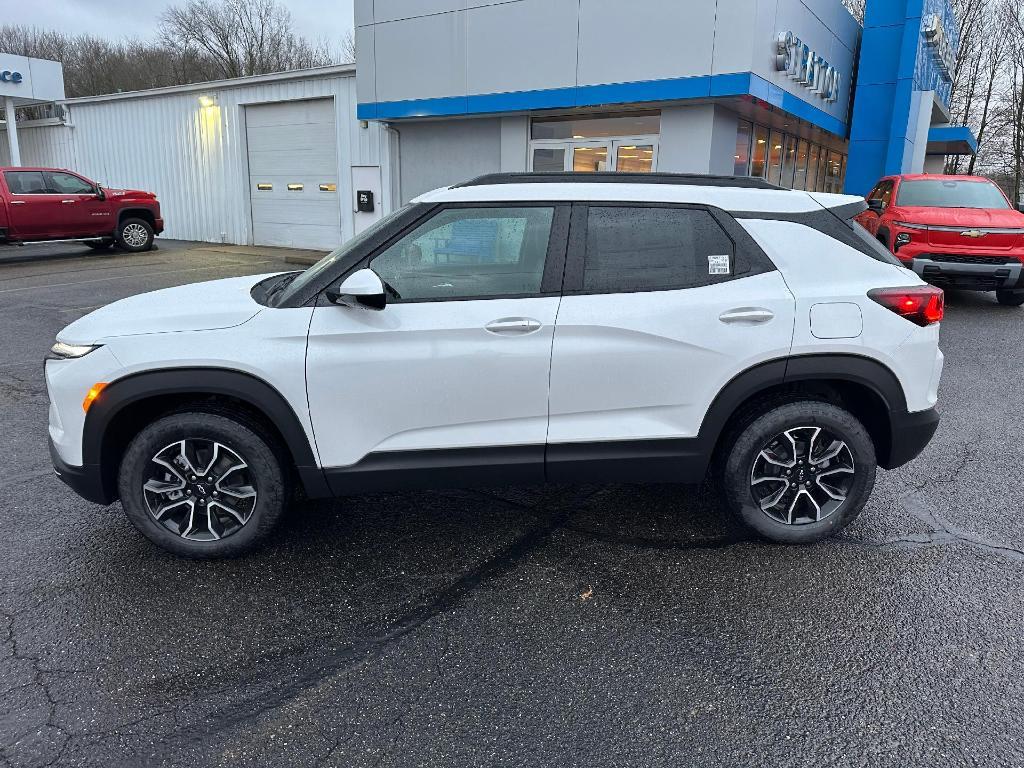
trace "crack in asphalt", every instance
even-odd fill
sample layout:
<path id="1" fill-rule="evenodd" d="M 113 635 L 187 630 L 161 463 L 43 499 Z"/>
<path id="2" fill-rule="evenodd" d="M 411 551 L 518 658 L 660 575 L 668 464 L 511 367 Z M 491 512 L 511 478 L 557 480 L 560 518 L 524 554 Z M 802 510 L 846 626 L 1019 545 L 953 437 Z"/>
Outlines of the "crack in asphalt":
<path id="1" fill-rule="evenodd" d="M 168 735 L 168 740 L 202 742 L 212 734 L 257 719 L 264 714 L 280 708 L 304 693 L 322 684 L 326 679 L 350 672 L 387 651 L 392 644 L 413 633 L 426 623 L 456 606 L 482 585 L 514 569 L 540 548 L 555 532 L 565 527 L 571 517 L 597 491 L 555 510 L 543 523 L 529 530 L 445 587 L 426 596 L 413 608 L 390 623 L 386 630 L 375 636 L 358 640 L 335 652 L 315 658 L 310 670 L 268 694 L 257 695 L 246 702 L 234 703 L 204 717 L 203 724 L 190 726 Z M 535 513 L 535 509 L 501 497 L 485 494 L 490 500 Z M 161 762 L 161 758 L 152 756 L 148 763 Z"/>
<path id="2" fill-rule="evenodd" d="M 45 768 L 54 765 L 62 758 L 72 738 L 71 732 L 56 722 L 58 703 L 44 678 L 47 673 L 42 669 L 40 658 L 19 651 L 15 628 L 14 615 L 0 610 L 0 616 L 7 622 L 7 635 L 3 641 L 10 649 L 10 658 L 14 660 L 28 662 L 32 679 L 29 685 L 37 687 L 42 693 L 47 703 L 47 717 L 41 726 L 50 728 L 61 734 L 62 740 L 55 756 L 41 767 Z M 11 760 L 8 754 L 9 750 L 34 729 L 40 727 L 34 725 L 0 746 L 0 755 L 10 765 Z"/>

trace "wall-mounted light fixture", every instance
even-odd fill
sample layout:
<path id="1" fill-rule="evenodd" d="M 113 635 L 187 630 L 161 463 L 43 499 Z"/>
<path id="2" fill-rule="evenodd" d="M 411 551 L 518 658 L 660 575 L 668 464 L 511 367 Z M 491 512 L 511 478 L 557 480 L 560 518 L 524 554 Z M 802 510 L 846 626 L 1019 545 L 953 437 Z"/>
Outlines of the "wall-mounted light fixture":
<path id="1" fill-rule="evenodd" d="M 198 97 L 198 100 L 201 107 L 206 108 L 212 107 L 217 105 L 217 96 L 215 95 L 203 94 Z"/>

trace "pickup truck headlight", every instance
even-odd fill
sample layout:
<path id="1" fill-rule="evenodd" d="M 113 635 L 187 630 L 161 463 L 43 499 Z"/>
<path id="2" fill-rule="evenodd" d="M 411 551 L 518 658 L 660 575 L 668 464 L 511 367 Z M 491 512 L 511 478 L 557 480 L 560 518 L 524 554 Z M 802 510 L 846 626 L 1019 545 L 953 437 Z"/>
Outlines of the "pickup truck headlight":
<path id="1" fill-rule="evenodd" d="M 51 347 L 47 359 L 63 360 L 81 358 L 98 348 L 101 345 L 73 345 L 58 341 Z"/>

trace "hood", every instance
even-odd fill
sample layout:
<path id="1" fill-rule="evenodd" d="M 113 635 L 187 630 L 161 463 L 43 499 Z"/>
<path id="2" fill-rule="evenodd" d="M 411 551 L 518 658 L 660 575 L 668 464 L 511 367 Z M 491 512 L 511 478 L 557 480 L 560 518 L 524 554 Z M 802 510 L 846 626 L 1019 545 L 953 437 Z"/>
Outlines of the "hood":
<path id="1" fill-rule="evenodd" d="M 156 195 L 151 192 L 141 190 L 129 189 L 120 189 L 103 186 L 103 191 L 108 199 L 116 199 L 124 197 L 135 199 L 143 198 L 156 199 Z"/>
<path id="2" fill-rule="evenodd" d="M 934 226 L 973 228 L 1009 228 L 1024 229 L 1024 214 L 1011 209 L 938 208 L 926 207 L 906 207 L 900 206 L 891 211 L 892 216 L 898 220 L 910 223 Z"/>
<path id="3" fill-rule="evenodd" d="M 115 302 L 80 318 L 58 334 L 58 340 L 72 344 L 94 344 L 113 337 L 221 329 L 240 325 L 251 319 L 264 308 L 251 297 L 250 293 L 253 286 L 272 275 L 261 275 L 224 279 L 175 287 L 138 295 Z"/>

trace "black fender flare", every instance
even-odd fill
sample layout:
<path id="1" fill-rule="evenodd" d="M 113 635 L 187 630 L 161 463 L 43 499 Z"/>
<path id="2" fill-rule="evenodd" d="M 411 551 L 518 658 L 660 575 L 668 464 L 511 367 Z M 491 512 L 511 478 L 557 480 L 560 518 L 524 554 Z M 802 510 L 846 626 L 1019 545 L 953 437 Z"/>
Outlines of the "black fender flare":
<path id="1" fill-rule="evenodd" d="M 109 384 L 89 408 L 83 428 L 83 464 L 101 467 L 104 475 L 103 486 L 107 497 L 116 498 L 116 489 L 110 485 L 114 471 L 111 467 L 112 459 L 103 454 L 110 449 L 105 445 L 109 427 L 125 409 L 139 402 L 164 396 L 198 396 L 222 395 L 242 401 L 265 416 L 279 431 L 293 460 L 303 486 L 310 497 L 322 497 L 331 495 L 309 439 L 294 409 L 277 389 L 254 375 L 229 369 L 192 367 L 154 370 L 130 375 Z"/>
<path id="2" fill-rule="evenodd" d="M 711 405 L 702 423 L 698 439 L 709 459 L 730 420 L 743 403 L 763 392 L 782 385 L 804 382 L 845 382 L 863 386 L 877 395 L 886 408 L 884 415 L 889 424 L 889 437 L 892 444 L 894 426 L 900 415 L 907 416 L 907 405 L 904 390 L 894 372 L 882 363 L 871 358 L 846 354 L 809 354 L 773 360 L 757 365 L 738 374 L 720 392 Z M 886 446 L 881 446 L 880 463 L 884 466 L 889 460 Z"/>
<path id="3" fill-rule="evenodd" d="M 881 226 L 877 231 L 876 237 L 887 249 L 891 250 L 892 246 L 890 229 L 885 226 Z"/>

